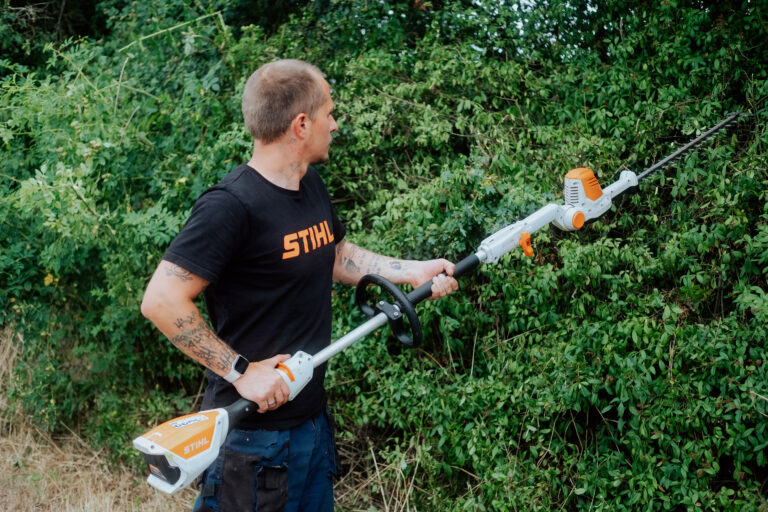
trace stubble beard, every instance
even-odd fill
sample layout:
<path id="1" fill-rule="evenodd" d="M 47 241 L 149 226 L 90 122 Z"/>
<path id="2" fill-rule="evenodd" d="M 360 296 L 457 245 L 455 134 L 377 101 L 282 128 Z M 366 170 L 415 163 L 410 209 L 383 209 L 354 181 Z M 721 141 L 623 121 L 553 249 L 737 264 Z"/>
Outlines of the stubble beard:
<path id="1" fill-rule="evenodd" d="M 319 164 L 321 165 L 326 163 L 329 161 L 329 157 L 330 143 L 328 148 L 327 148 L 324 156 L 319 157 L 312 162 L 312 164 Z"/>

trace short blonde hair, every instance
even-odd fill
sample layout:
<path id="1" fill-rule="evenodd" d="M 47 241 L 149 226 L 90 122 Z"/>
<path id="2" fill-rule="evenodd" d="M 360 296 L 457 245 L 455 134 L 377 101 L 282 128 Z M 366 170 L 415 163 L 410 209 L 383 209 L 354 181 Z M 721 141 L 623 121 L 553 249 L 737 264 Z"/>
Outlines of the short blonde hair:
<path id="1" fill-rule="evenodd" d="M 242 111 L 245 124 L 254 140 L 258 140 L 265 144 L 273 142 L 285 133 L 294 118 L 303 112 L 313 119 L 317 111 L 327 100 L 321 81 L 323 74 L 316 66 L 300 60 L 284 59 L 266 64 L 254 72 L 246 82 L 242 102 Z"/>

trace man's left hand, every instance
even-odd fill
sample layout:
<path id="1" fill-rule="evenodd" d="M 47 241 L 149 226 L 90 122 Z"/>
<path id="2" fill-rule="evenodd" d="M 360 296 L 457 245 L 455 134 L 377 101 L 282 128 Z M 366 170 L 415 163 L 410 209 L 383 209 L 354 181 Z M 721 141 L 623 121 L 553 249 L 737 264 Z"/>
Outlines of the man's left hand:
<path id="1" fill-rule="evenodd" d="M 437 259 L 433 260 L 414 262 L 410 274 L 408 282 L 415 288 L 432 279 L 432 295 L 429 300 L 440 298 L 450 294 L 458 289 L 458 282 L 452 276 L 455 269 L 455 265 L 449 261 L 444 259 Z"/>

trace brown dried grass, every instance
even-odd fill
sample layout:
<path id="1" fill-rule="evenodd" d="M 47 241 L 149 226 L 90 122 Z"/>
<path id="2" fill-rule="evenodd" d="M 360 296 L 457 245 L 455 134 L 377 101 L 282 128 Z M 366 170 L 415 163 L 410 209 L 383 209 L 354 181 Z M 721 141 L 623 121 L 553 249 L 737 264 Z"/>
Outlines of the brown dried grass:
<path id="1" fill-rule="evenodd" d="M 196 495 L 190 488 L 172 496 L 165 495 L 145 484 L 142 477 L 125 468 L 109 466 L 100 452 L 95 452 L 73 432 L 55 438 L 39 429 L 18 411 L 9 410 L 7 393 L 17 354 L 16 344 L 21 339 L 6 327 L 0 334 L 0 503 L 3 510 L 22 512 L 30 511 L 41 512 L 52 511 L 65 512 L 144 511 L 190 511 Z"/>
<path id="2" fill-rule="evenodd" d="M 109 465 L 102 453 L 94 450 L 75 432 L 54 436 L 41 430 L 19 411 L 10 409 L 7 396 L 21 337 L 6 326 L 0 333 L 0 507 L 4 510 L 19 512 L 92 512 L 115 511 L 170 512 L 191 511 L 197 492 L 188 488 L 168 497 L 145 483 L 146 475 L 137 474 L 129 468 Z M 375 443 L 363 429 L 341 438 L 339 444 L 341 459 L 349 465 L 348 472 L 335 484 L 336 510 L 340 512 L 377 511 L 395 512 L 416 510 L 409 502 L 413 492 L 423 492 L 414 486 L 413 478 L 405 478 L 397 464 L 383 464 L 377 457 L 373 447 Z"/>
<path id="3" fill-rule="evenodd" d="M 350 441 L 348 447 L 345 442 L 340 449 L 344 461 L 344 451 L 351 451 L 356 463 L 343 478 L 338 481 L 335 487 L 336 509 L 340 512 L 368 512 L 372 511 L 393 512 L 417 512 L 417 508 L 411 502 L 411 495 L 423 491 L 414 485 L 418 470 L 418 460 L 410 457 L 406 460 L 385 464 L 376 454 L 372 444 L 368 445 L 368 453 L 361 452 L 360 442 Z M 410 478 L 404 474 L 401 467 L 403 462 L 416 468 Z"/>

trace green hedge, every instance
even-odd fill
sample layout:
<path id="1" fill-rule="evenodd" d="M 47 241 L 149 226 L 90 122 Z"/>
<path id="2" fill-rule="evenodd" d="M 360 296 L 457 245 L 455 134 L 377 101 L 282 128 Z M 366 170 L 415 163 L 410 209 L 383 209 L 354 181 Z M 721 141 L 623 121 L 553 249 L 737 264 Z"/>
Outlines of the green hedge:
<path id="1" fill-rule="evenodd" d="M 624 167 L 639 171 L 735 109 L 752 114 L 575 234 L 545 229 L 534 236 L 534 259 L 515 252 L 463 279 L 459 294 L 418 307 L 427 338 L 421 350 L 389 355 L 385 330 L 336 357 L 330 364 L 329 388 L 342 435 L 370 431 L 377 456 L 401 469 L 398 477 L 414 483 L 410 501 L 417 507 L 436 510 L 636 509 L 765 509 L 768 391 L 766 341 L 768 253 L 766 15 L 754 2 L 722 2 L 705 8 L 694 2 L 588 4 L 554 0 L 510 7 L 491 2 L 330 1 L 300 2 L 281 14 L 259 3 L 105 2 L 95 4 L 99 22 L 83 39 L 30 43 L 45 64 L 34 65 L 15 54 L 0 62 L 0 142 L 0 233 L 0 321 L 23 331 L 24 346 L 13 389 L 14 402 L 51 431 L 73 428 L 116 458 L 132 457 L 131 436 L 192 406 L 203 375 L 140 316 L 138 306 L 147 280 L 198 194 L 248 156 L 250 144 L 239 115 L 239 96 L 247 75 L 261 64 L 280 57 L 306 58 L 325 70 L 334 92 L 341 127 L 323 174 L 354 242 L 389 255 L 460 258 L 474 251 L 485 236 L 553 201 L 562 201 L 562 178 L 571 167 L 590 166 L 607 186 Z M 347 288 L 334 291 L 334 333 L 338 337 L 362 322 Z M 0 17 L 0 33 L 27 34 L 30 29 L 8 8 Z"/>

